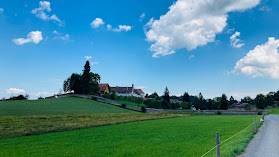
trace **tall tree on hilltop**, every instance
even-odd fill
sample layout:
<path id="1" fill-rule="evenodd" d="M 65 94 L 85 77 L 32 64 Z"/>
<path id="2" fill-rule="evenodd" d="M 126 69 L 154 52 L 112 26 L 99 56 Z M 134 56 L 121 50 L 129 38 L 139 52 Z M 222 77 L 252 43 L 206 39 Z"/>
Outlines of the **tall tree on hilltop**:
<path id="1" fill-rule="evenodd" d="M 90 72 L 90 65 L 89 61 L 86 61 L 86 64 L 84 66 L 83 74 L 82 74 L 80 83 L 81 89 L 81 93 L 84 94 L 89 94 L 90 92 L 90 79 L 91 81 Z"/>
<path id="2" fill-rule="evenodd" d="M 226 110 L 228 109 L 228 105 L 227 96 L 224 94 L 222 94 L 220 107 L 221 109 Z"/>
<path id="3" fill-rule="evenodd" d="M 182 101 L 185 102 L 190 102 L 190 97 L 188 93 L 186 91 L 183 95 Z"/>
<path id="4" fill-rule="evenodd" d="M 74 93 L 81 94 L 94 94 L 98 92 L 99 90 L 99 83 L 101 78 L 99 74 L 90 72 L 90 65 L 89 61 L 87 61 L 84 67 L 83 73 L 82 74 L 78 74 L 74 73 L 67 79 L 64 81 L 63 88 L 65 92 L 72 91 L 73 89 Z"/>
<path id="5" fill-rule="evenodd" d="M 166 87 L 164 92 L 163 99 L 164 100 L 168 102 L 170 102 L 170 100 L 169 91 L 167 87 Z"/>

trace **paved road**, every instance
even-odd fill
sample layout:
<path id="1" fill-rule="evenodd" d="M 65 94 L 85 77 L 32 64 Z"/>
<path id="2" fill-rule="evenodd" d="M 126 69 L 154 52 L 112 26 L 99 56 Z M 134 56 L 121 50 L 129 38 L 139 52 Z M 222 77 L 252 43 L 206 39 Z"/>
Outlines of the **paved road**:
<path id="1" fill-rule="evenodd" d="M 240 157 L 279 157 L 279 115 L 270 114 L 272 115 L 265 116 L 265 121 L 259 132 L 255 135 L 254 139 L 248 144 L 248 146 L 245 151 Z"/>

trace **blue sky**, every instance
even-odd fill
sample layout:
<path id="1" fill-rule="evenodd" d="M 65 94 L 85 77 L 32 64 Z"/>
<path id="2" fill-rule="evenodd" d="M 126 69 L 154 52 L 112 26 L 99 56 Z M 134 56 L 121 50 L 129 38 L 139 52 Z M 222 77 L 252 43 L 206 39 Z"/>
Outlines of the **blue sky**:
<path id="1" fill-rule="evenodd" d="M 135 1 L 122 0 L 118 1 L 49 1 L 11 0 L 0 2 L 0 70 L 1 74 L 0 81 L 0 98 L 21 93 L 29 94 L 33 98 L 50 95 L 62 89 L 62 82 L 73 73 L 81 73 L 86 60 L 85 56 L 90 56 L 91 68 L 93 72 L 101 74 L 101 83 L 108 83 L 112 86 L 128 86 L 132 84 L 143 89 L 144 92 L 151 93 L 155 91 L 162 94 L 167 85 L 172 95 L 178 95 L 188 92 L 192 95 L 196 95 L 200 92 L 207 98 L 212 98 L 223 93 L 238 99 L 245 96 L 254 96 L 259 93 L 266 93 L 270 91 L 277 91 L 279 83 L 279 56 L 277 50 L 279 46 L 279 23 L 277 19 L 279 15 L 279 1 L 256 0 L 228 1 L 211 0 L 206 4 L 201 0 L 193 2 L 187 0 L 171 1 L 147 0 Z"/>

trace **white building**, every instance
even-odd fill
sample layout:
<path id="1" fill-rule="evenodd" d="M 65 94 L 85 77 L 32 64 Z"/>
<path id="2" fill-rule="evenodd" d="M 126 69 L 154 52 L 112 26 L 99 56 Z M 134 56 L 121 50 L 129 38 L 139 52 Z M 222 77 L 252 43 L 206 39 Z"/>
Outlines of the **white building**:
<path id="1" fill-rule="evenodd" d="M 117 87 L 119 86 L 114 87 L 110 87 L 110 92 L 115 91 L 117 96 L 129 96 L 142 97 L 143 99 L 144 95 L 144 92 L 140 89 L 134 89 L 134 85 L 132 83 L 132 87 Z"/>

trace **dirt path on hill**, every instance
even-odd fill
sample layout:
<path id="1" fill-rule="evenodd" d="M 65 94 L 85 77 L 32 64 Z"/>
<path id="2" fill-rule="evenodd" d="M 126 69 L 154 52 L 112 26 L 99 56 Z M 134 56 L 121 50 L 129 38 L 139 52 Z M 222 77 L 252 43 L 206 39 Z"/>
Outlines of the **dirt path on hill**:
<path id="1" fill-rule="evenodd" d="M 240 157 L 279 157 L 279 115 L 276 115 L 273 114 L 265 116 L 265 121 L 263 125 L 260 129 L 259 131 L 248 145 L 248 146 L 245 151 Z"/>

